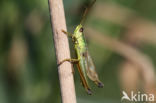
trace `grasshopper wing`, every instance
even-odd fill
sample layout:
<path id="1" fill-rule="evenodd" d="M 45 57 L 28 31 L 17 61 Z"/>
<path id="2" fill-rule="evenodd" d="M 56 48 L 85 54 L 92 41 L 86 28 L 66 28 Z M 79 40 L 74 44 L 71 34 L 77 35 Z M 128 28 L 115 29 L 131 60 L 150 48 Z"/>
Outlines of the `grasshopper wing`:
<path id="1" fill-rule="evenodd" d="M 91 57 L 88 51 L 88 49 L 86 53 L 85 52 L 86 59 L 86 63 L 85 63 L 86 65 L 86 69 L 87 75 L 89 78 L 90 79 L 99 87 L 102 88 L 103 87 L 103 83 L 99 80 L 98 75 L 95 69 L 95 66 Z"/>

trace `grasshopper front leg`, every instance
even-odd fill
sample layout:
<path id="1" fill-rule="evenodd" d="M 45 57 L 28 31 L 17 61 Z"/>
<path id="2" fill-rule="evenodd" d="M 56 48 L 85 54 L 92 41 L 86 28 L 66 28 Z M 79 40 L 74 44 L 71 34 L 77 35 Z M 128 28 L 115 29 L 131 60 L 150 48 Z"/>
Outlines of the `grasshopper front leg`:
<path id="1" fill-rule="evenodd" d="M 72 33 L 67 32 L 63 30 L 62 31 L 63 33 L 70 37 L 72 37 Z"/>

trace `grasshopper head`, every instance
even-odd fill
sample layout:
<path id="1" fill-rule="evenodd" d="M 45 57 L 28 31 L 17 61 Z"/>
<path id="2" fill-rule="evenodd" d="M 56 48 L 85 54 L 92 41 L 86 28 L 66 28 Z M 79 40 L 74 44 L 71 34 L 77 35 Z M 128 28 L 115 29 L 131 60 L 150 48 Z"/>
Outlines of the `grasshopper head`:
<path id="1" fill-rule="evenodd" d="M 78 37 L 78 36 L 82 35 L 83 31 L 83 28 L 81 24 L 77 26 L 74 32 L 74 36 Z"/>

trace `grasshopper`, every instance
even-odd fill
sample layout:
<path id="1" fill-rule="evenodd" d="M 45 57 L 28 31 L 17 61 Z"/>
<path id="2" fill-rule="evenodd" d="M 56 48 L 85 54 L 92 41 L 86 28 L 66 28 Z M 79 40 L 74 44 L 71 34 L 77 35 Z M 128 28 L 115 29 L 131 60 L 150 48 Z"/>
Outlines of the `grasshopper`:
<path id="1" fill-rule="evenodd" d="M 67 32 L 63 30 L 61 31 L 71 38 L 74 45 L 75 50 L 76 52 L 77 58 L 75 59 L 66 59 L 60 62 L 59 64 L 61 64 L 66 61 L 70 62 L 77 65 L 77 66 L 79 73 L 82 83 L 83 86 L 88 94 L 91 95 L 92 93 L 90 88 L 88 84 L 87 77 L 94 82 L 97 86 L 101 88 L 103 87 L 103 83 L 99 80 L 97 72 L 96 72 L 94 64 L 92 59 L 88 51 L 87 45 L 86 42 L 83 31 L 84 31 L 82 24 L 84 20 L 84 18 L 86 15 L 88 11 L 88 8 L 86 8 L 84 13 L 83 16 L 83 17 L 80 23 L 76 28 L 73 34 Z M 91 6 L 95 3 L 95 0 L 94 1 L 94 2 L 92 2 L 90 6 Z"/>

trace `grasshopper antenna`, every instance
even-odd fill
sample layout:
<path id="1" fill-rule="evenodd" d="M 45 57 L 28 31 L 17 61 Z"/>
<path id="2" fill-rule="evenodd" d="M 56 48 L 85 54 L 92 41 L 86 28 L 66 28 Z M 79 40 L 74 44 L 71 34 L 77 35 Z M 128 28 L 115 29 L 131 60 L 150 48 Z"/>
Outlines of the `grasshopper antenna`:
<path id="1" fill-rule="evenodd" d="M 91 2 L 88 7 L 86 7 L 84 12 L 82 16 L 82 18 L 80 24 L 83 24 L 85 20 L 88 13 L 93 5 L 96 1 L 97 0 L 95 0 Z"/>

